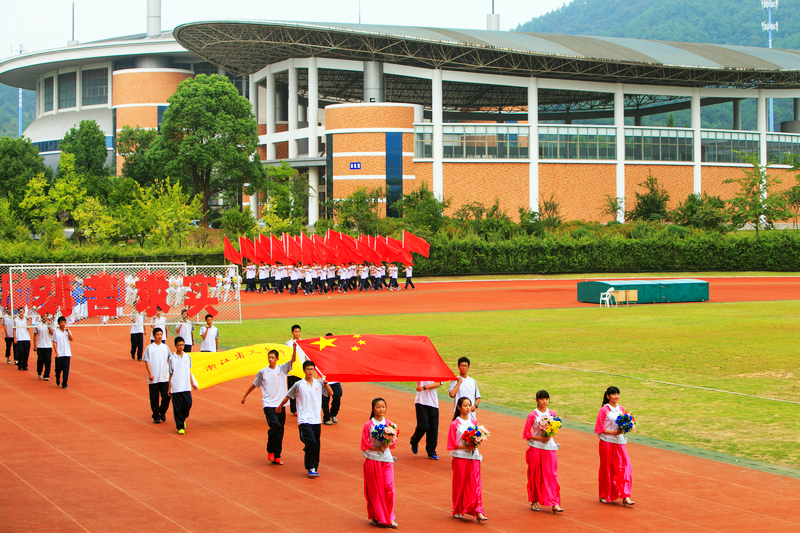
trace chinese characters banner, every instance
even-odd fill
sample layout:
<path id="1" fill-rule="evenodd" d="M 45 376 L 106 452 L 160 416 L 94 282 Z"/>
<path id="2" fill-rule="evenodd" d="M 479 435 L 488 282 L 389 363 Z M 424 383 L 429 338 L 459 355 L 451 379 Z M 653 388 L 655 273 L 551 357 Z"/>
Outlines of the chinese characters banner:
<path id="1" fill-rule="evenodd" d="M 0 271 L 0 300 L 5 310 L 23 308 L 33 323 L 48 315 L 53 317 L 64 316 L 71 326 L 152 324 L 156 318 L 160 324 L 175 324 L 187 319 L 195 323 L 204 323 L 206 315 L 212 315 L 216 323 L 241 323 L 240 278 L 237 266 L 188 266 L 184 263 L 142 263 L 135 264 L 14 265 L 10 265 Z"/>
<path id="2" fill-rule="evenodd" d="M 223 382 L 247 376 L 253 376 L 268 365 L 268 351 L 277 350 L 280 355 L 277 364 L 282 364 L 287 362 L 291 359 L 292 349 L 283 344 L 258 344 L 229 350 L 221 352 L 194 352 L 190 354 L 192 361 L 192 371 L 200 389 L 206 388 Z M 302 364 L 298 359 L 292 367 L 294 375 L 298 371 L 302 374 Z"/>

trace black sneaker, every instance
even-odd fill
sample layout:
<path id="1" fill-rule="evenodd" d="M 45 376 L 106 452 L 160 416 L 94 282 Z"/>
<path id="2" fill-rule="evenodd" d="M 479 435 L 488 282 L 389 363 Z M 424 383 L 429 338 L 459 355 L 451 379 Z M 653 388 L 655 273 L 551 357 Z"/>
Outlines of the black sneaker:
<path id="1" fill-rule="evenodd" d="M 155 424 L 160 424 L 161 422 L 160 418 L 154 418 L 153 420 Z"/>
<path id="2" fill-rule="evenodd" d="M 165 414 L 161 414 L 160 417 L 161 421 L 166 421 L 166 417 Z"/>

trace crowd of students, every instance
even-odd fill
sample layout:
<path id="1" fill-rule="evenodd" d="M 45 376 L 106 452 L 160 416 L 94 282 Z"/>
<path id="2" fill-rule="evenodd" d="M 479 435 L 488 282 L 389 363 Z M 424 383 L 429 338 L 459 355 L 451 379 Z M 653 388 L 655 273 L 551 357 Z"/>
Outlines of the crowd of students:
<path id="1" fill-rule="evenodd" d="M 297 294 L 301 292 L 305 295 L 337 293 L 346 293 L 350 291 L 389 290 L 400 290 L 398 279 L 401 266 L 395 263 L 361 264 L 350 263 L 346 265 L 320 264 L 259 265 L 250 262 L 244 269 L 245 292 L 265 293 L 270 291 L 276 294 L 282 293 Z M 403 289 L 415 289 L 412 278 L 413 270 L 412 265 L 402 266 L 406 280 Z"/>
<path id="2" fill-rule="evenodd" d="M 5 355 L 7 364 L 11 364 L 11 358 L 19 371 L 28 371 L 31 343 L 31 332 L 37 356 L 36 364 L 38 380 L 49 381 L 54 357 L 55 360 L 55 377 L 56 385 L 68 390 L 68 383 L 72 353 L 70 344 L 74 339 L 73 334 L 67 326 L 67 319 L 60 315 L 57 320 L 49 312 L 41 316 L 32 310 L 20 307 L 13 316 L 9 309 L 0 308 L 0 316 L 5 337 Z"/>

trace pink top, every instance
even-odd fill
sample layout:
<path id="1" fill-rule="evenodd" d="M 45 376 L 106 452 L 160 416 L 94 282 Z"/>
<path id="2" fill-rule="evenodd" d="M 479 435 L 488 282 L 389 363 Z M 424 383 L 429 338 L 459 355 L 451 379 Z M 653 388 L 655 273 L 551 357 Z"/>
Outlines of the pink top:
<path id="1" fill-rule="evenodd" d="M 374 419 L 370 419 L 364 426 L 362 432 L 361 450 L 364 451 L 369 449 L 373 446 L 376 446 L 377 442 L 371 437 L 371 431 L 375 426 Z M 384 417 L 383 423 L 391 426 L 392 422 Z M 394 449 L 396 445 L 391 445 L 388 449 Z M 398 434 L 399 436 L 399 429 Z"/>
<path id="2" fill-rule="evenodd" d="M 457 417 L 451 424 L 449 428 L 447 447 L 447 450 L 452 450 L 456 449 L 459 445 L 463 445 L 461 438 L 464 432 L 459 430 L 460 422 L 460 417 Z M 477 426 L 477 419 L 470 417 L 470 425 Z"/>
<path id="3" fill-rule="evenodd" d="M 616 408 L 612 408 L 608 403 L 599 410 L 597 418 L 594 433 L 598 435 L 601 440 L 616 444 L 624 444 L 628 441 L 624 434 L 616 435 L 605 435 L 603 431 L 615 431 L 619 429 L 616 423 L 616 417 L 627 413 L 619 403 Z"/>
<path id="4" fill-rule="evenodd" d="M 540 429 L 536 431 L 538 432 L 534 433 L 531 430 L 535 423 L 537 419 L 546 414 L 552 417 L 556 417 L 556 413 L 552 410 L 548 408 L 547 413 L 542 413 L 537 409 L 530 413 L 527 419 L 525 427 L 523 433 L 523 439 L 528 440 L 535 436 L 540 437 L 545 436 Z"/>

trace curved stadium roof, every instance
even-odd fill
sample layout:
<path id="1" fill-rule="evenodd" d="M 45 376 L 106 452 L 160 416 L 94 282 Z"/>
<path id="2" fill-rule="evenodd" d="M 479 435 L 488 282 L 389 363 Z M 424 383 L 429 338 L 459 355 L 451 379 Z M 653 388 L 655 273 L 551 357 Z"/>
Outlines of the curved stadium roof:
<path id="1" fill-rule="evenodd" d="M 173 35 L 182 46 L 222 68 L 241 74 L 252 74 L 269 64 L 292 58 L 314 57 L 365 61 L 379 61 L 418 67 L 477 72 L 517 76 L 694 87 L 785 88 L 800 87 L 800 52 L 750 47 L 598 37 L 495 31 L 373 25 L 259 21 L 218 21 L 183 24 L 173 30 Z"/>

